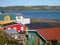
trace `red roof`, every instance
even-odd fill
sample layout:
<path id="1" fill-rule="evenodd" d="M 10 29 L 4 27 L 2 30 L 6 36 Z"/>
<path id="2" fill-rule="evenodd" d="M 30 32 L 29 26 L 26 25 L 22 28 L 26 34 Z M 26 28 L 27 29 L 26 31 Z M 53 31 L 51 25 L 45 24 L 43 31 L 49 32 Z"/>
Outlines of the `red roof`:
<path id="1" fill-rule="evenodd" d="M 55 40 L 60 41 L 60 28 L 47 28 L 43 29 L 37 29 L 37 32 L 42 35 L 42 37 L 46 39 L 48 41 Z"/>
<path id="2" fill-rule="evenodd" d="M 26 26 L 21 24 L 14 24 L 12 25 L 6 26 L 5 25 L 4 30 L 15 29 L 18 31 L 21 31 L 21 27 L 23 27 L 24 32 L 26 30 Z"/>

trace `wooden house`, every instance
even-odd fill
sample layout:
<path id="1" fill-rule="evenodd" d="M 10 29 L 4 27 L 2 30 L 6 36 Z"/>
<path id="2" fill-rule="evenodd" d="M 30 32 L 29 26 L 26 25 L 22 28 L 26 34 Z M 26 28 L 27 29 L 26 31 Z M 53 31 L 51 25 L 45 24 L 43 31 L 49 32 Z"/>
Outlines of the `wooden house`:
<path id="1" fill-rule="evenodd" d="M 25 18 L 21 15 L 17 15 L 16 18 L 16 23 L 25 24 L 30 24 L 30 18 Z"/>
<path id="2" fill-rule="evenodd" d="M 28 41 L 31 45 L 33 41 L 35 45 L 42 45 L 47 42 L 50 43 L 56 42 L 54 43 L 59 42 L 60 44 L 60 27 L 55 27 L 57 28 L 46 28 L 42 29 L 30 30 L 28 32 Z"/>
<path id="3" fill-rule="evenodd" d="M 14 14 L 0 14 L 0 24 L 5 24 L 13 22 L 15 22 L 17 20 L 15 19 L 16 15 Z"/>
<path id="4" fill-rule="evenodd" d="M 46 42 L 44 38 L 43 37 L 39 35 L 40 34 L 35 31 L 37 30 L 29 30 L 28 33 L 28 41 L 30 45 L 32 45 L 34 42 L 34 45 L 42 45 Z"/>
<path id="5" fill-rule="evenodd" d="M 9 30 L 14 29 L 18 32 L 27 30 L 26 29 L 26 26 L 21 24 L 13 23 L 9 23 L 4 25 L 3 24 L 4 30 Z"/>
<path id="6" fill-rule="evenodd" d="M 22 24 L 30 24 L 30 18 L 24 18 L 20 13 L 20 15 L 8 13 L 4 13 L 6 14 L 0 14 L 0 24 L 5 24 L 9 23 L 14 22 Z"/>

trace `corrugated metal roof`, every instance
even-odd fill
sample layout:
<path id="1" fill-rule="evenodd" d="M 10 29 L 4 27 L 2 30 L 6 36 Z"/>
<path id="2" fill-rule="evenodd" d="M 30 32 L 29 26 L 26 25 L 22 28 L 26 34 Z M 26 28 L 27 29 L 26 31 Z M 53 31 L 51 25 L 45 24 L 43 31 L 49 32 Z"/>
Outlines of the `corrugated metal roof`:
<path id="1" fill-rule="evenodd" d="M 9 30 L 3 30 L 8 34 L 18 33 L 17 32 L 17 31 L 13 29 Z"/>
<path id="2" fill-rule="evenodd" d="M 60 27 L 58 28 L 52 28 L 40 29 L 35 30 L 40 34 L 48 41 L 53 41 L 51 40 L 56 41 L 54 40 L 60 41 Z"/>
<path id="3" fill-rule="evenodd" d="M 30 29 L 34 29 L 45 28 L 49 28 L 53 27 L 53 26 L 47 23 L 41 22 L 43 23 L 36 23 L 26 24 L 26 26 Z"/>

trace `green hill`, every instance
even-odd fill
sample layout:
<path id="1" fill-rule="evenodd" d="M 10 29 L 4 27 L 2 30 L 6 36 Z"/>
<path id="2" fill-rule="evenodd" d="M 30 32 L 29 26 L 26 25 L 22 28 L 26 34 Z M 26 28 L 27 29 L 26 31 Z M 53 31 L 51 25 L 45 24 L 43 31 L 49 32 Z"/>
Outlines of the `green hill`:
<path id="1" fill-rule="evenodd" d="M 11 6 L 7 7 L 3 7 L 6 9 L 12 11 L 10 10 L 19 11 L 31 11 L 42 10 L 60 10 L 60 6 Z"/>

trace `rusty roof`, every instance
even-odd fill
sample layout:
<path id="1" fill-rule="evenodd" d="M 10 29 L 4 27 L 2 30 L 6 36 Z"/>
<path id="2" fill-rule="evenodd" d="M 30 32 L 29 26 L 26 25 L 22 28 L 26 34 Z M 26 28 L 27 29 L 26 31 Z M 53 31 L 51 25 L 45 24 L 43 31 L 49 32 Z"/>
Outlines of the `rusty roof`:
<path id="1" fill-rule="evenodd" d="M 56 28 L 51 28 L 39 29 L 35 30 L 40 34 L 41 34 L 43 38 L 44 38 L 48 41 L 56 40 L 60 42 L 60 27 Z"/>

